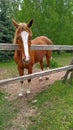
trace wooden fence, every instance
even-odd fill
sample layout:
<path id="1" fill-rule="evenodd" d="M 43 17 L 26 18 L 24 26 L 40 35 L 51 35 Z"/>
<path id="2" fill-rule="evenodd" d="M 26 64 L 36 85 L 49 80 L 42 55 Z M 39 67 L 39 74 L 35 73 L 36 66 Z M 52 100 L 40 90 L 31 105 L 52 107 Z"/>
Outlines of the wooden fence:
<path id="1" fill-rule="evenodd" d="M 17 81 L 20 81 L 34 78 L 46 75 L 53 74 L 59 72 L 68 70 L 72 70 L 73 69 L 73 65 L 69 65 L 69 66 L 62 67 L 54 69 L 47 70 L 35 73 L 27 75 L 17 77 L 3 80 L 0 80 L 0 86 L 3 85 L 10 84 L 8 83 L 13 83 Z"/>
<path id="2" fill-rule="evenodd" d="M 73 50 L 73 46 L 69 45 L 41 45 L 43 46 L 39 45 L 32 45 L 31 48 L 31 50 Z M 19 46 L 15 44 L 10 44 L 6 43 L 2 44 L 4 43 L 0 43 L 0 50 L 19 50 Z"/>
<path id="3" fill-rule="evenodd" d="M 3 80 L 0 80 L 0 86 L 5 85 L 10 83 L 14 83 L 15 82 L 24 80 L 32 78 L 31 79 L 33 78 L 42 76 L 52 74 L 63 71 L 69 70 L 73 70 L 73 65 L 68 65 L 70 66 L 66 66 L 54 69 L 47 70 L 40 72 L 35 73 L 27 75 L 17 77 Z M 31 49 L 38 50 L 73 50 L 73 46 L 59 45 L 47 45 L 43 46 L 45 45 L 41 46 L 42 45 L 34 46 L 36 45 L 32 46 L 31 45 Z M 0 44 L 0 50 L 18 50 L 19 48 L 19 46 L 18 45 L 8 44 Z"/>

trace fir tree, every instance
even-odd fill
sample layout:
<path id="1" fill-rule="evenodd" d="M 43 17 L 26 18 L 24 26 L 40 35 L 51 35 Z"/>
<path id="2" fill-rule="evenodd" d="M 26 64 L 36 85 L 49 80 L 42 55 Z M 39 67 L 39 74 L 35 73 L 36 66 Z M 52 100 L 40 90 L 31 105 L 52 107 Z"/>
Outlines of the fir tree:
<path id="1" fill-rule="evenodd" d="M 0 43 L 12 43 L 13 42 L 14 28 L 11 22 L 10 9 L 10 7 L 9 0 L 1 0 L 0 3 Z M 9 54 L 9 51 L 0 51 L 0 61 L 7 59 L 10 59 L 11 55 L 11 50 Z"/>

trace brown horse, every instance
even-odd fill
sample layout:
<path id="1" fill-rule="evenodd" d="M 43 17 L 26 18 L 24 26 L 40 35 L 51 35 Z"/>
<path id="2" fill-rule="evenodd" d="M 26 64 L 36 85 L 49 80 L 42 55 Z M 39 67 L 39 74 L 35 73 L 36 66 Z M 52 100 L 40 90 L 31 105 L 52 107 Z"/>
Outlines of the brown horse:
<path id="1" fill-rule="evenodd" d="M 51 40 L 44 36 L 41 36 L 36 38 L 32 40 L 32 33 L 30 29 L 31 25 L 32 27 L 33 21 L 32 19 L 29 23 L 25 24 L 27 23 L 19 23 L 19 24 L 14 20 L 12 20 L 13 23 L 16 28 L 15 38 L 14 39 L 14 43 L 19 45 L 20 49 L 21 50 L 16 50 L 14 56 L 15 61 L 17 65 L 19 74 L 20 76 L 24 75 L 24 70 L 25 68 L 28 69 L 28 74 L 31 74 L 32 72 L 33 65 L 38 62 L 39 62 L 42 70 L 43 70 L 44 66 L 43 65 L 43 57 L 46 56 L 47 63 L 47 67 L 51 66 L 50 65 L 50 62 L 52 51 L 50 50 L 51 51 L 47 50 L 49 51 L 45 50 L 41 51 L 42 50 L 30 50 L 30 48 L 31 44 L 42 45 L 51 45 L 53 44 Z M 29 79 L 28 82 L 28 89 L 27 93 L 30 93 L 30 87 L 31 79 Z M 22 96 L 22 90 L 21 93 L 20 92 L 19 96 Z M 21 86 L 23 86 L 23 80 L 21 83 Z"/>

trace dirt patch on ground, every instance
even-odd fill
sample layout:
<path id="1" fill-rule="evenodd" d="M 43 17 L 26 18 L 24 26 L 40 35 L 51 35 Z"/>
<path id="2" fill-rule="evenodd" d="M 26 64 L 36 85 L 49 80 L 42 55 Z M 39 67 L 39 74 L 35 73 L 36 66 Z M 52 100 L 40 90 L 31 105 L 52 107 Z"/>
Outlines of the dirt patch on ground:
<path id="1" fill-rule="evenodd" d="M 40 92 L 45 89 L 51 84 L 52 84 L 57 80 L 59 80 L 64 76 L 65 72 L 57 72 L 59 73 L 52 74 L 45 76 L 44 75 L 42 81 L 39 81 L 39 78 L 37 77 L 31 80 L 31 90 L 30 88 L 31 93 L 29 97 L 30 98 L 31 98 L 36 94 L 39 92 Z M 8 100 L 13 100 L 17 98 L 18 98 L 18 94 L 20 93 L 20 82 L 15 82 L 17 83 L 12 83 L 7 85 L 3 85 L 5 86 L 0 88 L 3 89 L 8 93 L 8 98 L 7 96 Z M 24 81 L 24 86 L 23 90 L 24 88 L 23 95 L 25 96 L 26 91 L 28 87 L 26 86 L 28 86 L 28 82 L 26 81 Z M 34 68 L 34 72 L 39 72 L 40 70 L 41 69 Z M 48 77 L 48 80 L 46 80 L 46 77 Z"/>

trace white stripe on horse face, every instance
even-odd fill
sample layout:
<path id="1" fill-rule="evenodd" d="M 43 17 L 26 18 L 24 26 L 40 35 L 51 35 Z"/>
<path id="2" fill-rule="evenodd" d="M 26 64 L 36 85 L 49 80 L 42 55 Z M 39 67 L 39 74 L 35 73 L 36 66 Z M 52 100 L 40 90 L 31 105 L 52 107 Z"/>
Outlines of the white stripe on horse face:
<path id="1" fill-rule="evenodd" d="M 22 31 L 24 32 L 21 32 L 21 36 L 23 41 L 24 50 L 25 52 L 26 60 L 29 60 L 29 56 L 28 45 L 28 33 L 26 31 Z"/>

